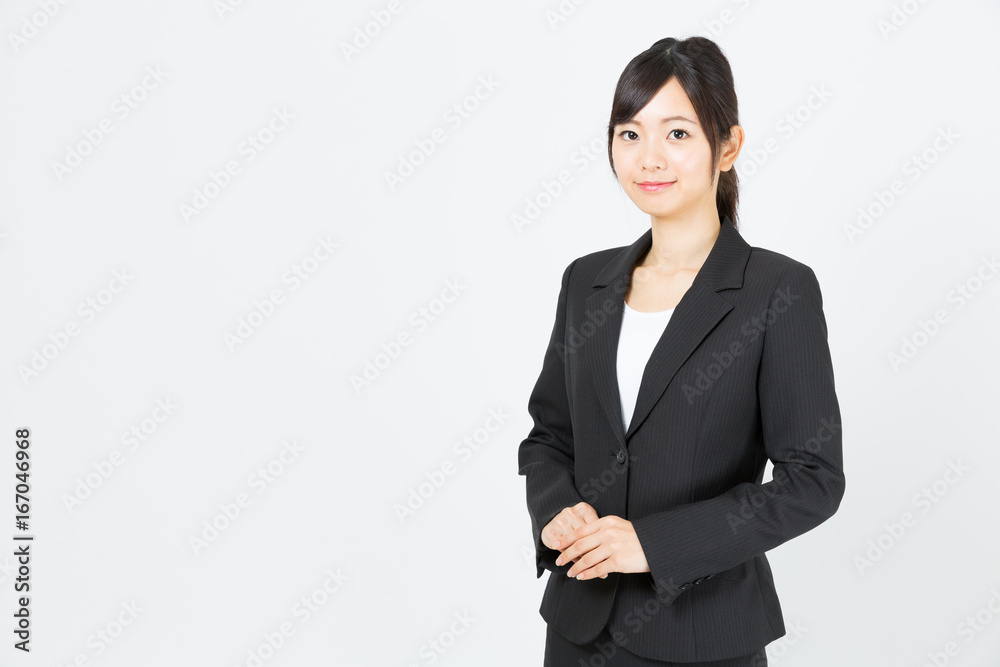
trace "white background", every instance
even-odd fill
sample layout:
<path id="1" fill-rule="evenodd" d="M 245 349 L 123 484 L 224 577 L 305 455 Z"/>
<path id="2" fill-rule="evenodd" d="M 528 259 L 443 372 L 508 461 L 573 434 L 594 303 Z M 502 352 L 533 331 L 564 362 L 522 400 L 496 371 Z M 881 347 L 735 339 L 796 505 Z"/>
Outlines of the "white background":
<path id="1" fill-rule="evenodd" d="M 0 60 L 0 394 L 2 536 L 2 665 L 252 665 L 255 653 L 268 665 L 540 665 L 545 626 L 537 612 L 546 578 L 536 579 L 517 446 L 531 428 L 526 406 L 551 329 L 562 270 L 578 255 L 633 242 L 649 225 L 611 174 L 603 144 L 615 83 L 628 61 L 663 36 L 715 38 L 732 63 L 747 140 L 737 166 L 742 181 L 740 230 L 748 242 L 806 262 L 820 278 L 843 419 L 847 492 L 839 512 L 821 527 L 768 552 L 789 633 L 768 648 L 771 665 L 923 665 L 954 641 L 951 666 L 995 665 L 1000 650 L 1000 583 L 997 555 L 996 329 L 1000 283 L 985 263 L 1000 251 L 995 207 L 998 7 L 995 2 L 563 2 L 531 2 L 402 1 L 392 15 L 388 3 L 246 2 L 226 12 L 211 2 L 34 2 L 2 3 Z M 14 429 L 31 429 L 31 654 L 14 650 Z M 397 509 L 436 472 L 443 483 L 402 520 Z M 455 444 L 483 433 L 492 410 L 505 421 L 474 450 Z M 206 187 L 231 159 L 241 168 L 223 188 Z M 403 159 L 420 163 L 400 184 L 386 182 Z M 573 181 L 552 199 L 544 188 L 564 169 Z M 267 317 L 252 315 L 276 289 L 284 299 Z M 226 342 L 248 318 L 258 325 L 236 346 Z M 181 214 L 206 189 L 213 196 L 196 216 Z M 221 513 L 242 494 L 251 500 L 232 521 Z M 543 204 L 529 225 L 515 225 L 531 200 Z M 375 35 L 357 53 L 343 52 L 366 28 Z M 953 461 L 969 469 L 952 484 L 941 481 Z M 284 278 L 295 264 L 313 271 L 298 285 Z M 947 319 L 928 337 L 920 332 L 940 308 Z M 918 342 L 916 355 L 894 368 L 905 341 Z M 377 360 L 380 367 L 359 390 L 351 381 Z M 895 537 L 887 529 L 909 512 L 915 520 Z M 272 652 L 265 641 L 283 626 L 291 631 Z M 975 297 L 959 306 L 953 290 L 967 283 Z M 878 213 L 852 237 L 861 208 Z M 268 142 L 249 160 L 248 136 Z M 467 117 L 453 124 L 448 110 L 465 104 Z M 934 503 L 914 502 L 938 481 Z M 895 180 L 903 190 L 879 211 Z M 982 610 L 978 632 L 961 625 Z M 281 472 L 261 486 L 258 469 Z M 274 462 L 293 440 L 299 453 Z M 113 130 L 93 142 L 103 118 Z M 320 600 L 306 618 L 300 600 Z M 70 153 L 86 154 L 59 174 Z M 135 427 L 144 440 L 122 440 Z"/>

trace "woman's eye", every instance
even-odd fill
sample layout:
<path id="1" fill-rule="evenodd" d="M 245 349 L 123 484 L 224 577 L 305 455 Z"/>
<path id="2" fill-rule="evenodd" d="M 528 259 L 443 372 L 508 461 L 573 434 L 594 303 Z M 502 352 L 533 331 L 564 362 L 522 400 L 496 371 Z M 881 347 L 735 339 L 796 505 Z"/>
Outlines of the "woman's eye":
<path id="1" fill-rule="evenodd" d="M 618 135 L 628 142 L 634 140 L 630 135 L 638 136 L 634 131 L 630 130 L 625 130 L 621 132 Z M 676 136 L 676 133 L 680 133 L 686 136 L 689 136 L 689 134 L 686 130 L 680 129 L 675 129 L 670 132 L 668 136 L 673 136 L 673 138 L 681 139 L 685 137 L 680 136 Z"/>

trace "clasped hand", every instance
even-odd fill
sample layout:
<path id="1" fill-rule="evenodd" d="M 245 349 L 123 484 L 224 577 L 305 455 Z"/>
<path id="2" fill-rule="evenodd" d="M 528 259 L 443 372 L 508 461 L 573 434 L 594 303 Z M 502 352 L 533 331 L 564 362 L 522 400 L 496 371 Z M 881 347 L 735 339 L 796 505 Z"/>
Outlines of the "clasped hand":
<path id="1" fill-rule="evenodd" d="M 633 573 L 649 572 L 649 567 L 631 521 L 613 515 L 599 517 L 593 507 L 584 501 L 572 507 L 565 508 L 542 529 L 541 538 L 543 545 L 562 551 L 555 564 L 560 566 L 571 561 L 575 562 L 566 575 L 582 580 L 594 578 L 606 578 L 610 572 Z"/>

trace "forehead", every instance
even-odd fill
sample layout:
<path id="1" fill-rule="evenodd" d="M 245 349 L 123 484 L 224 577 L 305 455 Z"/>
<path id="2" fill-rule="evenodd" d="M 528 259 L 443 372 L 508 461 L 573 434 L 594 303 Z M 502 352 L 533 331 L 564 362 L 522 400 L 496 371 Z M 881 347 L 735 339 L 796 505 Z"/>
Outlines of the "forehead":
<path id="1" fill-rule="evenodd" d="M 671 78 L 632 119 L 631 124 L 649 126 L 658 125 L 664 122 L 675 122 L 679 120 L 697 125 L 697 115 L 687 95 L 675 77 Z"/>

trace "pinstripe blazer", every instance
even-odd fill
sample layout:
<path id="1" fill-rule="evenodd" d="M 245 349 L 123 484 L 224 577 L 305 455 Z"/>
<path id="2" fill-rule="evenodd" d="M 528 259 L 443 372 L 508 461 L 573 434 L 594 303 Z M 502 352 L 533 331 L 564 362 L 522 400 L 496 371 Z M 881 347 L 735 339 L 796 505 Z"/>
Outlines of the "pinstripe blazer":
<path id="1" fill-rule="evenodd" d="M 538 612 L 550 626 L 575 643 L 591 642 L 607 624 L 615 641 L 641 657 L 684 662 L 717 660 L 750 653 L 785 634 L 782 613 L 765 552 L 818 526 L 837 511 L 845 489 L 840 414 L 819 284 L 812 268 L 783 254 L 749 245 L 729 222 L 725 222 L 704 264 L 679 303 L 646 364 L 629 427 L 623 427 L 615 361 L 624 299 L 634 265 L 652 244 L 651 228 L 629 246 L 598 251 L 573 260 L 563 273 L 553 329 L 527 408 L 534 424 L 518 449 L 519 474 L 525 476 L 527 503 L 536 552 L 537 577 L 551 570 Z M 631 521 L 650 568 L 648 573 L 610 573 L 607 578 L 581 581 L 564 576 L 572 564 L 554 565 L 559 552 L 543 545 L 539 533 L 560 510 L 585 500 L 600 516 L 615 515 Z M 762 484 L 766 459 L 773 462 L 772 480 Z"/>

